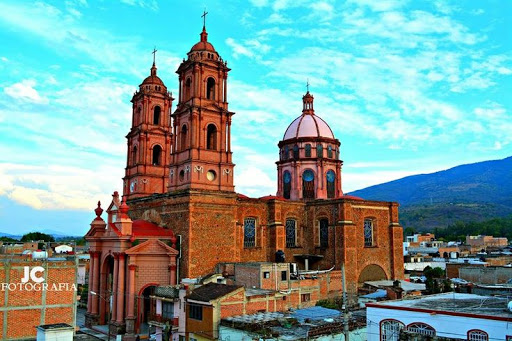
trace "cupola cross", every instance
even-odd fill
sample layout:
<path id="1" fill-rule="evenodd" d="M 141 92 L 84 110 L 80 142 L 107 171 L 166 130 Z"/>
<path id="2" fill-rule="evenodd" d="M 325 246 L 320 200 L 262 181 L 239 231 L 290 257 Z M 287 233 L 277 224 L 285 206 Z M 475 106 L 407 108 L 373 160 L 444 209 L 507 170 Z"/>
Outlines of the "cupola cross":
<path id="1" fill-rule="evenodd" d="M 153 52 L 152 51 L 153 57 L 153 64 L 155 64 L 156 52 L 159 50 L 157 50 L 155 45 Z"/>
<path id="2" fill-rule="evenodd" d="M 307 79 L 307 85 L 306 83 L 307 88 L 307 92 L 309 92 L 309 88 L 310 82 L 309 84 L 309 79 Z"/>
<path id="3" fill-rule="evenodd" d="M 206 18 L 206 14 L 207 16 L 208 12 L 207 13 L 205 9 L 202 16 L 201 16 L 203 19 L 203 28 L 205 28 Z"/>

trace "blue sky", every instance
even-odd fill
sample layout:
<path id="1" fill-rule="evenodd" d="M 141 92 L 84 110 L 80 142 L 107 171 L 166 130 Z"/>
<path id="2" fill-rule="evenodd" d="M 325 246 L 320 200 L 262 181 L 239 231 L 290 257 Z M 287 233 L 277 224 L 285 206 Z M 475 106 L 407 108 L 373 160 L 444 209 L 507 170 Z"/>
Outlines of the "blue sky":
<path id="1" fill-rule="evenodd" d="M 276 194 L 277 145 L 289 123 L 302 112 L 301 98 L 308 78 L 315 98 L 315 113 L 328 122 L 341 144 L 341 157 L 344 161 L 342 180 L 345 192 L 419 173 L 433 172 L 461 164 L 511 156 L 512 53 L 512 1 L 403 1 L 399 0 L 319 1 L 172 1 L 129 0 L 4 1 L 0 2 L 0 181 L 0 232 L 17 233 L 48 229 L 81 235 L 87 231 L 97 199 L 108 205 L 113 190 L 120 190 L 126 159 L 126 136 L 131 124 L 131 97 L 138 85 L 149 73 L 152 61 L 152 49 L 156 45 L 158 73 L 170 90 L 177 94 L 176 67 L 199 37 L 202 26 L 201 13 L 206 6 L 208 37 L 230 68 L 228 98 L 231 110 L 235 112 L 232 131 L 236 190 L 250 196 Z"/>

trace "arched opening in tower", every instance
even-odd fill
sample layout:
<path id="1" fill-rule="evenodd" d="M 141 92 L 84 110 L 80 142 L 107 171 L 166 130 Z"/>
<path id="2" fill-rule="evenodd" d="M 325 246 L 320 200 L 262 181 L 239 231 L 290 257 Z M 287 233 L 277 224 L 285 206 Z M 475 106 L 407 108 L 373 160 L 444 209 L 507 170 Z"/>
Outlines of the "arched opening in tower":
<path id="1" fill-rule="evenodd" d="M 160 165 L 161 163 L 161 158 L 162 150 L 161 146 L 157 145 L 156 144 L 153 148 L 153 153 L 152 164 L 155 165 Z"/>
<path id="2" fill-rule="evenodd" d="M 215 100 L 215 80 L 211 77 L 210 76 L 207 80 L 207 89 L 206 93 L 207 99 Z"/>
<path id="3" fill-rule="evenodd" d="M 154 111 L 153 120 L 153 124 L 157 125 L 160 124 L 161 108 L 159 106 L 155 106 Z"/>
<path id="4" fill-rule="evenodd" d="M 217 150 L 217 129 L 215 125 L 213 124 L 209 124 L 207 128 L 207 149 L 212 150 Z"/>

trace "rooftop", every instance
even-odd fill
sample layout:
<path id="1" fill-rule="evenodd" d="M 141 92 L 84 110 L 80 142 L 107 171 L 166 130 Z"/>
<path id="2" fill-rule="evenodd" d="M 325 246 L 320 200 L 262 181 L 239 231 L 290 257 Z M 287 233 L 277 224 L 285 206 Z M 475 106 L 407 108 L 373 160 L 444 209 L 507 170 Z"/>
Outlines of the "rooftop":
<path id="1" fill-rule="evenodd" d="M 213 283 L 209 283 L 196 289 L 190 294 L 185 298 L 192 300 L 205 302 L 209 302 L 224 296 L 238 289 L 244 287 L 240 285 L 230 285 Z"/>
<path id="2" fill-rule="evenodd" d="M 390 301 L 386 301 L 375 303 L 368 303 L 367 306 L 371 307 L 406 310 L 413 311 L 444 314 L 449 315 L 456 315 L 495 319 L 503 319 L 508 321 L 512 321 L 512 314 L 507 308 L 508 300 L 502 297 L 484 296 L 471 294 L 453 293 L 445 293 L 441 294 L 424 296 L 419 296 L 409 299 Z"/>

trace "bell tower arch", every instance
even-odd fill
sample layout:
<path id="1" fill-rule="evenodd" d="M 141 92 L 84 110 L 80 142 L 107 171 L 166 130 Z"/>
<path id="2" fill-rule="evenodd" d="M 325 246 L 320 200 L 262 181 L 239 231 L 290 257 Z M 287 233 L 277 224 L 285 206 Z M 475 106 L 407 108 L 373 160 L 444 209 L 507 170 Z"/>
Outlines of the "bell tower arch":
<path id="1" fill-rule="evenodd" d="M 157 70 L 154 57 L 153 64 L 150 70 L 150 74 L 139 86 L 139 90 L 135 92 L 132 98 L 132 126 L 130 132 L 126 135 L 128 148 L 123 190 L 123 195 L 129 200 L 135 198 L 148 196 L 157 193 L 163 193 L 167 191 L 170 162 L 169 157 L 171 149 L 172 137 L 171 113 L 173 97 L 163 82 L 157 75 Z"/>
<path id="2" fill-rule="evenodd" d="M 202 189 L 207 190 L 234 191 L 233 176 L 234 165 L 232 159 L 230 132 L 231 120 L 234 113 L 228 110 L 227 93 L 227 77 L 230 70 L 227 66 L 227 62 L 222 59 L 209 41 L 205 26 L 203 26 L 199 42 L 194 45 L 181 64 L 176 72 L 179 76 L 179 99 L 176 111 L 172 114 L 173 122 L 173 148 L 170 155 L 169 191 L 185 189 Z"/>

